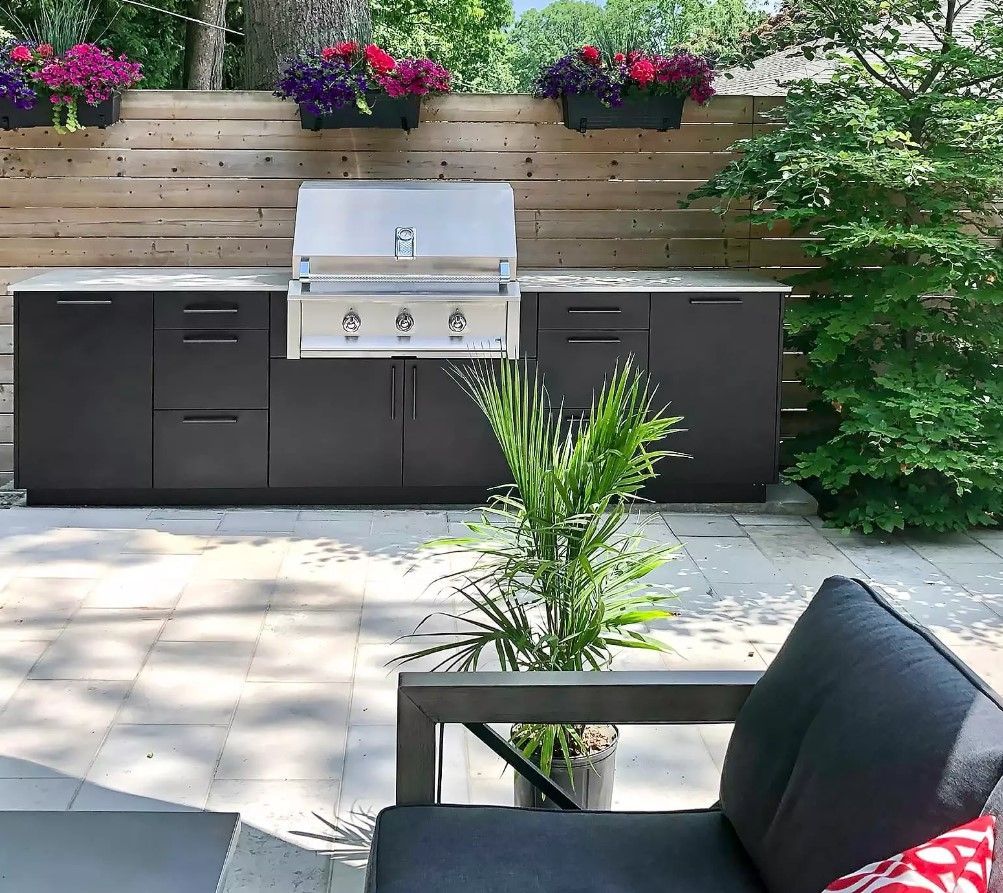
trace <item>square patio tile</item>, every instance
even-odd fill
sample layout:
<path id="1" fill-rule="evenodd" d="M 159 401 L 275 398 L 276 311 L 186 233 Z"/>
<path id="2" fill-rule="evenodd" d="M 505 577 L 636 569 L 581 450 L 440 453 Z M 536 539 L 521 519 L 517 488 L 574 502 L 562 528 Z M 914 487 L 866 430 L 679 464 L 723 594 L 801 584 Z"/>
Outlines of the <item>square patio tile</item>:
<path id="1" fill-rule="evenodd" d="M 254 642 L 258 638 L 275 583 L 267 580 L 211 580 L 190 583 L 185 587 L 160 638 L 166 641 L 203 641 Z"/>
<path id="2" fill-rule="evenodd" d="M 176 604 L 199 559 L 195 554 L 156 554 L 122 553 L 115 568 L 95 582 L 83 604 L 84 608 L 133 608 L 170 609 Z"/>
<path id="3" fill-rule="evenodd" d="M 737 523 L 744 527 L 767 526 L 811 526 L 808 518 L 800 515 L 772 514 L 757 514 L 737 514 L 733 516 Z"/>
<path id="4" fill-rule="evenodd" d="M 31 639 L 51 641 L 58 637 L 83 602 L 93 584 L 92 580 L 51 579 L 36 577 L 13 577 L 0 591 L 0 640 L 6 641 Z"/>
<path id="5" fill-rule="evenodd" d="M 353 674 L 359 626 L 359 611 L 309 611 L 291 612 L 272 609 L 266 616 L 264 627 L 255 652 L 248 678 L 256 682 L 350 682 Z"/>
<path id="6" fill-rule="evenodd" d="M 743 537 L 747 535 L 745 529 L 732 517 L 728 515 L 706 514 L 691 514 L 683 513 L 677 514 L 663 513 L 662 516 L 671 531 L 677 536 L 685 538 L 692 537 Z"/>
<path id="7" fill-rule="evenodd" d="M 176 642 L 160 641 L 155 645 L 126 702 L 119 721 L 134 724 L 171 724 L 228 725 L 240 696 L 250 662 L 253 642 Z"/>
<path id="8" fill-rule="evenodd" d="M 293 509 L 260 510 L 248 509 L 226 511 L 217 531 L 222 534 L 243 533 L 292 533 L 299 515 L 299 510 Z"/>
<path id="9" fill-rule="evenodd" d="M 336 683 L 249 683 L 245 685 L 216 776 L 221 779 L 336 779 L 341 778 L 344 764 L 351 685 Z"/>
<path id="10" fill-rule="evenodd" d="M 82 778 L 99 748 L 120 707 L 129 687 L 126 682 L 110 682 L 29 680 L 23 683 L 7 705 L 0 723 L 0 778 L 72 777 Z"/>
<path id="11" fill-rule="evenodd" d="M 208 539 L 191 575 L 191 580 L 229 580 L 274 579 L 279 572 L 286 555 L 288 544 L 284 539 L 264 534 L 254 535 L 213 536 Z"/>
<path id="12" fill-rule="evenodd" d="M 10 699 L 25 679 L 31 668 L 48 646 L 48 641 L 26 641 L 10 640 L 4 641 L 0 649 L 0 711 Z"/>
<path id="13" fill-rule="evenodd" d="M 788 582 L 776 565 L 763 555 L 754 542 L 746 538 L 697 538 L 683 539 L 686 551 L 712 586 L 716 583 L 784 583 Z"/>
<path id="14" fill-rule="evenodd" d="M 858 568 L 816 529 L 809 526 L 800 527 L 782 526 L 757 526 L 748 528 L 749 535 L 764 555 L 781 571 L 785 578 L 799 585 L 806 594 L 813 594 L 827 577 L 835 575 L 854 576 L 859 574 Z"/>
<path id="15" fill-rule="evenodd" d="M 7 811 L 29 810 L 34 811 L 62 811 L 67 809 L 80 784 L 79 780 L 72 778 L 45 778 L 43 779 L 0 779 L 0 810 Z"/>
<path id="16" fill-rule="evenodd" d="M 157 612 L 81 608 L 56 640 L 51 644 L 30 673 L 32 679 L 60 679 L 133 680 L 138 673 L 149 651 L 164 625 L 165 615 Z"/>
<path id="17" fill-rule="evenodd" d="M 966 562 L 981 564 L 991 563 L 998 557 L 993 551 L 969 535 L 962 533 L 940 533 L 929 531 L 915 531 L 906 534 L 904 538 L 915 551 L 935 565 L 941 560 L 955 563 Z"/>
<path id="18" fill-rule="evenodd" d="M 196 725 L 141 725 L 119 724 L 114 727 L 101 748 L 72 806 L 73 810 L 183 809 L 204 807 L 215 767 L 227 733 L 226 726 Z"/>

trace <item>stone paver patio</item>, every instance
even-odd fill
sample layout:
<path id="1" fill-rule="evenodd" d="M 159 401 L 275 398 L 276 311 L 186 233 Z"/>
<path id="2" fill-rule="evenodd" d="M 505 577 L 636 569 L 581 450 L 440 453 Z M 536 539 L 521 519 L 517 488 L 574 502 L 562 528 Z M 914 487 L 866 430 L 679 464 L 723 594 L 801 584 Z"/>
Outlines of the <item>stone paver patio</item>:
<path id="1" fill-rule="evenodd" d="M 449 560 L 415 548 L 422 540 L 456 530 L 463 513 L 423 511 L 84 509 L 11 508 L 0 513 L 0 809 L 211 809 L 241 811 L 244 827 L 228 890 L 359 891 L 370 816 L 393 798 L 394 674 L 385 663 L 403 649 L 395 640 L 448 601 L 427 587 Z M 672 653 L 627 655 L 622 668 L 765 668 L 822 578 L 836 573 L 872 579 L 996 686 L 1003 689 L 1003 532 L 878 538 L 839 533 L 797 516 L 645 515 L 648 538 L 683 544 L 680 554 L 656 579 L 676 588 L 678 616 L 651 631 L 672 647 Z M 651 809 L 710 804 L 715 798 L 727 727 L 635 728 L 623 729 L 614 806 Z M 491 755 L 454 728 L 446 736 L 444 799 L 456 802 L 511 802 L 511 781 Z M 313 813 L 340 824 L 337 844 L 300 834 L 332 834 Z M 319 851 L 337 848 L 333 861 Z"/>

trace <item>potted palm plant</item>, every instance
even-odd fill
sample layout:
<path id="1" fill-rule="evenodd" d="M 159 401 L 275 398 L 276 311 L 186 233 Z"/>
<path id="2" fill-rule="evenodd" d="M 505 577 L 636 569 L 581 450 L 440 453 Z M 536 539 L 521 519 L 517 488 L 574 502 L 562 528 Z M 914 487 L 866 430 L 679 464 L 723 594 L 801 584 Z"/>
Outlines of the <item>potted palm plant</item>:
<path id="1" fill-rule="evenodd" d="M 516 360 L 504 360 L 499 364 L 478 363 L 460 368 L 455 377 L 488 418 L 512 473 L 514 485 L 498 489 L 462 536 L 429 543 L 473 556 L 469 569 L 440 578 L 454 589 L 466 607 L 451 616 L 460 625 L 458 634 L 416 630 L 411 638 L 422 646 L 401 658 L 401 663 L 437 655 L 437 670 L 474 671 L 491 659 L 507 672 L 609 670 L 615 654 L 622 648 L 665 649 L 638 627 L 671 616 L 664 603 L 672 596 L 664 587 L 645 584 L 646 576 L 671 558 L 677 547 L 650 543 L 626 524 L 642 486 L 654 476 L 657 462 L 671 454 L 660 447 L 679 420 L 655 406 L 648 377 L 627 365 L 611 374 L 588 413 L 567 424 L 552 407 L 534 372 Z M 526 724 L 513 728 L 512 742 L 586 808 L 610 808 L 617 731 L 611 727 Z M 515 800 L 521 805 L 549 805 L 518 776 Z"/>

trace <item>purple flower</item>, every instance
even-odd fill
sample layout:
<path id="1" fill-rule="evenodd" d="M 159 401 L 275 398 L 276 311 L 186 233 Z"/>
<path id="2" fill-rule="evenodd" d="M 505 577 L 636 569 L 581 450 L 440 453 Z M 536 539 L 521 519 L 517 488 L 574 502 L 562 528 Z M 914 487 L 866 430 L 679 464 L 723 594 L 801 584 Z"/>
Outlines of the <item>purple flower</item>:
<path id="1" fill-rule="evenodd" d="M 322 115 L 356 104 L 358 95 L 365 93 L 368 85 L 364 72 L 353 69 L 350 57 L 336 56 L 326 59 L 318 56 L 293 59 L 286 67 L 276 85 L 275 95 L 295 100 L 309 114 Z"/>
<path id="2" fill-rule="evenodd" d="M 0 99 L 6 99 L 16 108 L 25 110 L 33 108 L 37 100 L 36 92 L 29 79 L 28 72 L 21 66 L 11 61 L 10 52 L 15 43 L 9 41 L 0 41 Z"/>

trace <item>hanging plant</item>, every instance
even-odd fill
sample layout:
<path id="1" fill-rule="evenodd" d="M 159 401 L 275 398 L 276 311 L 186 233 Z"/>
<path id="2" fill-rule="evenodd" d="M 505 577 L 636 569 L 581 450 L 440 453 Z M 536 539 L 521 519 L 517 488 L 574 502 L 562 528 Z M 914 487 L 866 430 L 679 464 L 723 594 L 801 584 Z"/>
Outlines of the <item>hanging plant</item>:
<path id="1" fill-rule="evenodd" d="M 418 124 L 421 97 L 450 92 L 452 76 L 447 69 L 428 58 L 396 59 L 375 44 L 362 47 L 351 40 L 298 57 L 288 64 L 277 83 L 275 95 L 298 102 L 303 127 L 314 130 L 342 127 L 402 127 L 407 131 Z"/>
<path id="2" fill-rule="evenodd" d="M 75 132 L 90 123 L 106 126 L 118 119 L 117 100 L 121 91 L 133 86 L 142 79 L 142 66 L 123 55 L 117 57 L 94 44 L 83 43 L 72 46 L 63 55 L 57 55 L 50 44 L 42 43 L 35 46 L 20 44 L 7 48 L 0 59 L 0 102 L 8 107 L 2 111 L 6 128 L 48 125 L 43 108 L 51 106 L 50 123 L 58 133 Z M 83 112 L 81 105 L 94 111 L 89 114 Z"/>
<path id="3" fill-rule="evenodd" d="M 666 56 L 634 50 L 605 55 L 595 46 L 587 45 L 542 68 L 535 82 L 534 92 L 537 97 L 561 99 L 566 127 L 579 130 L 621 127 L 667 130 L 680 127 L 683 106 L 687 98 L 704 105 L 714 94 L 715 69 L 706 58 L 685 51 Z"/>

